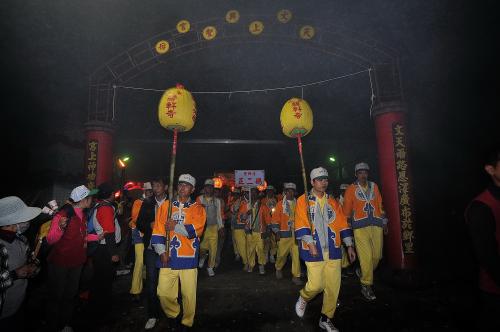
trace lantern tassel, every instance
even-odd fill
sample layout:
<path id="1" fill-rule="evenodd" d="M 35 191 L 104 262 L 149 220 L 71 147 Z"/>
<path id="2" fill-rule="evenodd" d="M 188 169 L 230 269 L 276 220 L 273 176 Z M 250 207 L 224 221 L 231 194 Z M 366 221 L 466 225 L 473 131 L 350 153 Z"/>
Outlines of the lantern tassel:
<path id="1" fill-rule="evenodd" d="M 170 169 L 170 174 L 168 192 L 169 205 L 167 215 L 167 223 L 171 219 L 172 211 L 173 196 L 174 174 L 176 160 L 177 140 L 178 133 L 176 128 L 173 131 L 173 141 L 171 158 Z M 166 248 L 167 260 L 169 256 L 170 246 L 170 231 L 166 229 Z"/>
<path id="2" fill-rule="evenodd" d="M 307 206 L 309 205 L 308 193 L 307 186 L 307 180 L 305 171 L 305 167 L 304 163 L 302 145 L 301 134 L 298 134 L 297 137 L 298 146 L 301 164 L 303 182 L 304 186 L 304 193 Z M 311 216 L 308 210 L 307 214 L 309 225 L 312 232 L 312 228 L 313 230 Z"/>

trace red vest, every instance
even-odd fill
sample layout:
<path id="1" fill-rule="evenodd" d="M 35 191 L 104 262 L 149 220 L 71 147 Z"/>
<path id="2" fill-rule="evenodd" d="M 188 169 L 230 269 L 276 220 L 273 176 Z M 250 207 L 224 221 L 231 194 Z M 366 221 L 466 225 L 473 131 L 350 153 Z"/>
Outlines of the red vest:
<path id="1" fill-rule="evenodd" d="M 86 239 L 87 231 L 86 218 L 84 213 L 82 221 L 75 213 L 67 223 L 67 227 L 59 241 L 53 244 L 48 257 L 48 261 L 56 265 L 64 267 L 76 267 L 84 264 L 87 258 Z"/>
<path id="2" fill-rule="evenodd" d="M 496 232 L 497 250 L 500 255 L 500 201 L 496 199 L 488 190 L 487 189 L 473 200 L 481 202 L 489 207 L 495 219 L 496 227 Z M 492 279 L 490 275 L 482 268 L 480 268 L 479 284 L 481 289 L 487 292 L 491 293 L 500 294 L 500 289 Z"/>

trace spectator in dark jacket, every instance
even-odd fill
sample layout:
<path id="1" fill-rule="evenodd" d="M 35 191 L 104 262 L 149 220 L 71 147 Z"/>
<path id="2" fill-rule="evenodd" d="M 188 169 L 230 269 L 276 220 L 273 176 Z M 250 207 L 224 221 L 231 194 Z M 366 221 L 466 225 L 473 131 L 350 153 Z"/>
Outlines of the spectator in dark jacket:
<path id="1" fill-rule="evenodd" d="M 91 309 L 94 313 L 93 317 L 95 325 L 106 325 L 112 322 L 111 318 L 109 314 L 112 307 L 112 285 L 116 272 L 116 265 L 119 261 L 119 252 L 117 244 L 120 240 L 120 230 L 116 218 L 116 208 L 114 204 L 114 190 L 110 183 L 104 183 L 98 186 L 99 191 L 97 195 L 97 206 L 93 215 L 88 217 L 93 219 L 92 220 L 96 232 L 102 239 L 92 255 L 94 271 L 90 292 L 90 301 Z"/>
<path id="2" fill-rule="evenodd" d="M 146 267 L 146 276 L 148 319 L 145 326 L 146 330 L 154 328 L 159 318 L 159 302 L 157 294 L 158 276 L 159 270 L 156 266 L 156 262 L 158 257 L 151 245 L 152 228 L 154 224 L 156 212 L 167 198 L 166 192 L 167 188 L 166 181 L 160 178 L 158 178 L 152 181 L 153 196 L 145 199 L 141 207 L 137 220 L 137 229 L 144 234 L 143 238 L 144 248 L 144 263 Z"/>
<path id="3" fill-rule="evenodd" d="M 491 330 L 492 326 L 498 326 L 498 318 L 500 315 L 500 150 L 496 150 L 489 157 L 484 167 L 485 170 L 491 178 L 492 182 L 487 189 L 477 196 L 471 203 L 466 212 L 466 218 L 469 231 L 472 241 L 472 246 L 477 258 L 480 267 L 479 276 L 479 287 L 482 304 L 479 319 L 479 330 Z"/>

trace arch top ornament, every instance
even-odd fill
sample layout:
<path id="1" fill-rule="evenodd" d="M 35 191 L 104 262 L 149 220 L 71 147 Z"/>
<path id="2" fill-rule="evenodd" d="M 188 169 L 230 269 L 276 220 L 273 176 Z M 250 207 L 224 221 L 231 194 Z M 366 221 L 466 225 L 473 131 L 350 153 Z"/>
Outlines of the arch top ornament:
<path id="1" fill-rule="evenodd" d="M 317 50 L 329 55 L 340 58 L 364 69 L 372 69 L 371 77 L 376 100 L 401 98 L 401 94 L 397 53 L 392 49 L 372 39 L 364 38 L 346 29 L 319 20 L 299 17 L 285 8 L 272 15 L 244 15 L 236 9 L 231 9 L 221 16 L 193 23 L 187 19 L 182 19 L 172 25 L 171 29 L 154 35 L 134 45 L 107 61 L 93 72 L 90 77 L 90 88 L 88 120 L 112 121 L 111 106 L 113 95 L 113 85 L 122 84 L 159 65 L 167 63 L 172 59 L 190 53 L 197 52 L 210 47 L 221 47 L 239 44 L 268 43 L 303 47 Z"/>

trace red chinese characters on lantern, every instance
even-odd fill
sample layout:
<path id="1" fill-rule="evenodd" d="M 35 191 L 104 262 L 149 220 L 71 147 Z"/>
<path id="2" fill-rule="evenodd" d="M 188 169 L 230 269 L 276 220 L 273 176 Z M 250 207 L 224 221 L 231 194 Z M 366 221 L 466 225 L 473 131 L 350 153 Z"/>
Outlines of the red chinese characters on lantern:
<path id="1" fill-rule="evenodd" d="M 166 108 L 166 115 L 172 118 L 174 117 L 176 113 L 177 101 L 177 95 L 173 95 L 168 97 L 167 96 L 167 101 L 165 106 Z"/>
<path id="2" fill-rule="evenodd" d="M 300 119 L 302 116 L 302 110 L 300 105 L 300 101 L 299 100 L 295 100 L 291 102 L 292 106 L 292 110 L 294 113 L 294 117 L 297 117 L 295 118 Z"/>

